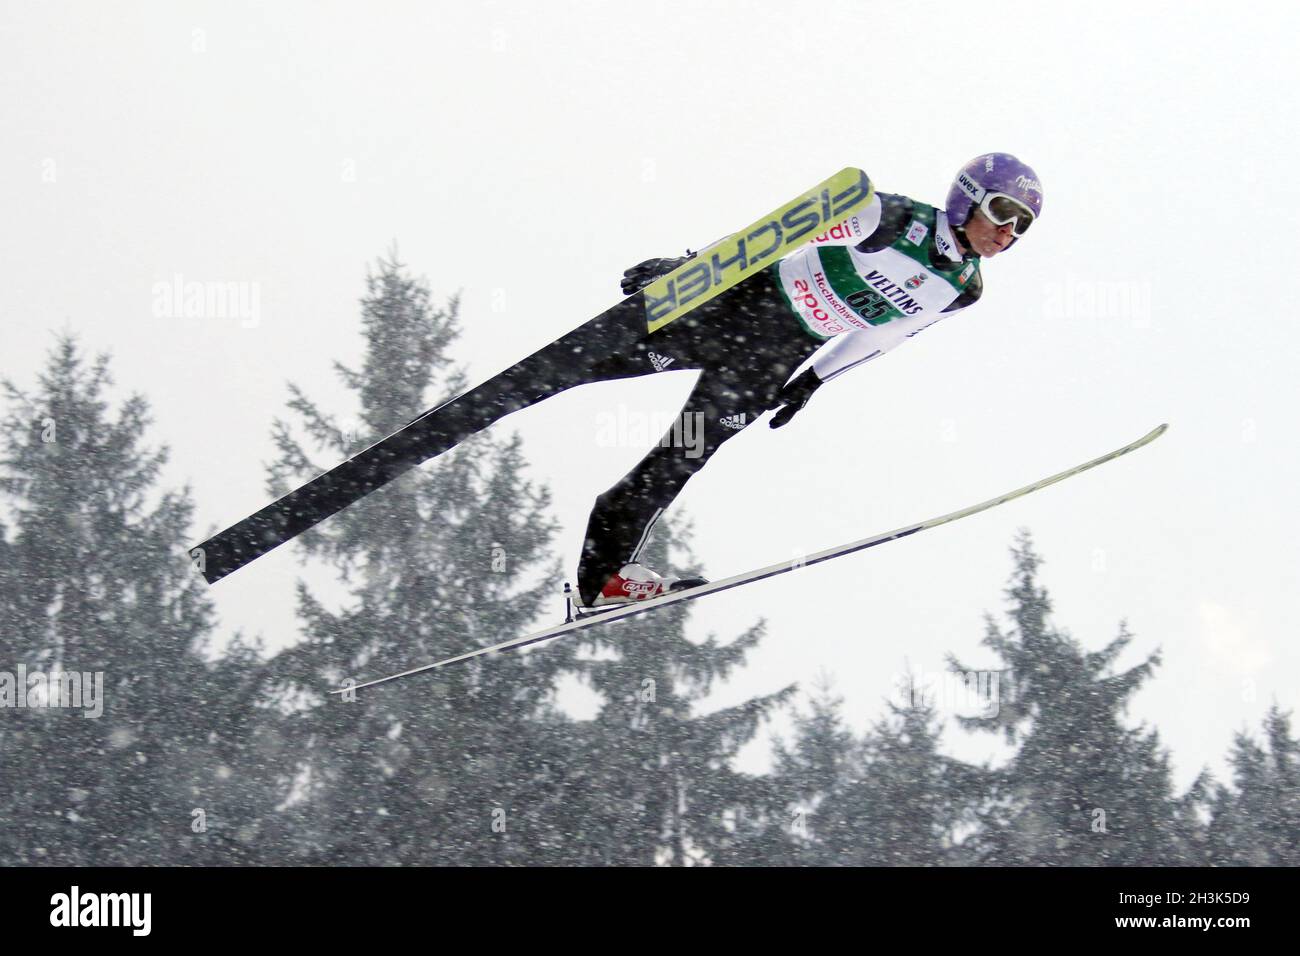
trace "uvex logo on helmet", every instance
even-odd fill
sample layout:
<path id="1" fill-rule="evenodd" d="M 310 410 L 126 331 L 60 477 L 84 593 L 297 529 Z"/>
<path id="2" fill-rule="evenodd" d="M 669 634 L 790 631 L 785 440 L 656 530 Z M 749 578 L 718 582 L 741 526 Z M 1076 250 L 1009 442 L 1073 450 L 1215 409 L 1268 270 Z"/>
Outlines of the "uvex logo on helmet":
<path id="1" fill-rule="evenodd" d="M 956 181 L 957 185 L 977 203 L 983 199 L 986 191 L 964 170 L 959 172 Z"/>

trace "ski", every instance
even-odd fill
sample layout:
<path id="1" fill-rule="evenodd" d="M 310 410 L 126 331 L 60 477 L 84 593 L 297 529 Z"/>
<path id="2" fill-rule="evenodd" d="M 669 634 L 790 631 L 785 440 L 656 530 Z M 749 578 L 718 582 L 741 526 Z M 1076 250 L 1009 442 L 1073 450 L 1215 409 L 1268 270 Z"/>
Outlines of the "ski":
<path id="1" fill-rule="evenodd" d="M 333 468 L 191 549 L 188 555 L 210 585 L 371 493 L 419 464 L 446 451 L 510 413 L 530 406 L 567 388 L 589 382 L 596 364 L 614 354 L 625 354 L 639 342 L 792 252 L 795 248 L 871 203 L 874 188 L 863 170 L 848 167 L 743 229 L 717 242 L 623 301 L 471 390 L 427 412 Z"/>
<path id="2" fill-rule="evenodd" d="M 1167 424 L 1161 424 L 1139 439 L 1092 460 L 978 504 L 934 518 L 825 550 L 695 587 L 670 593 L 648 600 L 578 617 L 574 620 L 523 636 L 399 673 L 332 690 L 335 695 L 361 690 L 480 657 L 513 650 L 589 628 L 709 595 L 843 556 L 958 520 L 993 508 L 1099 466 L 1127 454 L 1152 442 L 1167 430 Z"/>

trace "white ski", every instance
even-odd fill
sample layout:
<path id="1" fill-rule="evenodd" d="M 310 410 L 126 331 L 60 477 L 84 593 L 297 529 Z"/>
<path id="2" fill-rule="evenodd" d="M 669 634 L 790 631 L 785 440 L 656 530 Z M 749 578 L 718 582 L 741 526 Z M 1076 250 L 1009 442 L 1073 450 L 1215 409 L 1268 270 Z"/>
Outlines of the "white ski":
<path id="1" fill-rule="evenodd" d="M 1000 496 L 958 511 L 853 542 L 695 587 L 674 592 L 652 599 L 593 614 L 527 635 L 402 672 L 333 690 L 337 694 L 360 690 L 479 657 L 511 650 L 722 591 L 835 558 L 904 537 L 990 509 L 1111 461 L 1151 442 L 1166 431 L 1168 424 L 1161 424 L 1141 438 L 1107 454 Z"/>

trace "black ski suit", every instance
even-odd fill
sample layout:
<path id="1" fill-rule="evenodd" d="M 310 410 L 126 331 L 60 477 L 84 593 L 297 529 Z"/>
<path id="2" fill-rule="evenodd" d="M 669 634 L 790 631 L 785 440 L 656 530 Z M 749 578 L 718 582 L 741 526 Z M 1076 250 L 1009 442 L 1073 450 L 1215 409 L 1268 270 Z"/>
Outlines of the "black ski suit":
<path id="1" fill-rule="evenodd" d="M 609 380 L 680 369 L 700 369 L 700 375 L 675 424 L 630 473 L 597 498 L 589 519 L 578 575 L 579 593 L 588 606 L 611 575 L 638 556 L 657 518 L 720 447 L 774 405 L 792 372 L 823 344 L 803 330 L 791 312 L 770 270 L 763 270 L 640 342 L 630 354 L 611 357 L 597 365 L 591 380 Z M 684 434 L 694 437 L 690 443 L 681 441 Z"/>

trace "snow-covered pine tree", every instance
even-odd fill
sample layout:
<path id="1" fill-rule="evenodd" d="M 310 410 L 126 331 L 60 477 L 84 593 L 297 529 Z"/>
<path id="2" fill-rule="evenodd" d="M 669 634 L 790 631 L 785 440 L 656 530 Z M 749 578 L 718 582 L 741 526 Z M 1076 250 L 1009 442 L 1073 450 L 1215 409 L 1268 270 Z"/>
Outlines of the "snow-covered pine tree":
<path id="1" fill-rule="evenodd" d="M 1290 715 L 1274 704 L 1263 721 L 1263 745 L 1246 733 L 1236 734 L 1229 759 L 1233 769 L 1232 787 L 1219 786 L 1214 794 L 1207 852 L 1209 862 L 1215 865 L 1236 866 L 1300 866 L 1300 741 L 1291 735 Z"/>
<path id="2" fill-rule="evenodd" d="M 824 852 L 831 862 L 862 866 L 934 866 L 965 863 L 960 837 L 968 830 L 988 785 L 984 770 L 940 753 L 941 726 L 932 704 L 920 699 L 901 705 L 889 702 L 890 715 L 876 723 L 863 739 L 858 773 L 827 802 Z"/>
<path id="3" fill-rule="evenodd" d="M 996 793 L 982 813 L 982 826 L 971 842 L 980 862 L 997 865 L 1158 865 L 1179 861 L 1184 855 L 1177 838 L 1185 822 L 1179 818 L 1180 804 L 1173 798 L 1170 766 L 1155 731 L 1127 727 L 1121 718 L 1130 698 L 1153 673 L 1160 660 L 1157 652 L 1125 671 L 1113 672 L 1114 663 L 1133 638 L 1124 625 L 1115 639 L 1098 651 L 1089 651 L 1050 623 L 1051 603 L 1047 591 L 1037 583 L 1041 561 L 1027 532 L 1021 531 L 1013 547 L 1014 570 L 1006 594 L 1010 602 L 1011 631 L 1003 632 L 990 617 L 983 642 L 1002 663 L 1001 698 L 995 716 L 958 718 L 964 727 L 1002 734 L 1018 748 L 1009 762 L 996 773 Z M 953 670 L 971 671 L 953 659 Z"/>
<path id="4" fill-rule="evenodd" d="M 554 680 L 571 659 L 573 647 L 486 659 L 345 699 L 325 694 L 346 678 L 400 670 L 526 631 L 546 599 L 554 601 L 558 568 L 543 566 L 555 524 L 548 514 L 548 493 L 529 484 L 518 439 L 481 435 L 370 495 L 301 538 L 306 553 L 329 560 L 340 580 L 327 596 L 299 585 L 302 641 L 274 658 L 277 702 L 294 710 L 295 780 L 279 823 L 300 862 L 364 864 L 492 864 L 528 862 L 540 837 L 529 825 L 550 803 L 551 776 L 537 754 L 547 752 L 547 726 L 564 723 L 553 707 Z M 268 481 L 274 495 L 324 469 L 313 463 L 313 451 L 333 462 L 465 388 L 464 376 L 453 368 L 449 349 L 457 334 L 459 301 L 433 308 L 428 288 L 390 255 L 370 274 L 362 307 L 364 358 L 359 370 L 336 366 L 357 404 L 350 419 L 331 415 L 294 387 L 290 404 L 298 427 L 279 421 L 274 433 L 279 452 Z"/>
<path id="5" fill-rule="evenodd" d="M 755 736 L 763 720 L 792 696 L 794 685 L 711 712 L 700 710 L 712 690 L 743 663 L 765 633 L 761 621 L 726 643 L 711 635 L 699 643 L 686 636 L 689 602 L 587 631 L 580 643 L 585 652 L 580 672 L 602 700 L 597 717 L 576 731 L 566 769 L 566 804 L 570 830 L 564 862 L 636 865 L 694 865 L 728 861 L 737 839 L 736 818 L 752 807 L 757 793 L 754 780 L 731 767 L 738 750 Z M 689 527 L 679 520 L 662 519 L 643 555 L 648 566 L 685 573 L 672 555 L 689 553 Z"/>
<path id="6" fill-rule="evenodd" d="M 811 698 L 809 712 L 797 717 L 793 744 L 778 746 L 772 778 L 772 793 L 783 800 L 785 814 L 795 813 L 796 852 L 790 862 L 805 865 L 941 865 L 961 862 L 957 839 L 968 827 L 983 790 L 983 771 L 939 753 L 940 728 L 931 704 L 921 699 L 889 704 L 890 716 L 877 722 L 860 741 L 846 728 L 842 716 L 842 701 L 823 686 Z"/>
<path id="7" fill-rule="evenodd" d="M 236 718 L 225 693 L 256 665 L 239 657 L 227 668 L 204 663 L 213 617 L 205 586 L 185 553 L 192 508 L 187 492 L 161 490 L 157 482 L 168 453 L 143 444 L 150 420 L 147 400 L 134 394 L 112 410 L 108 356 L 87 360 L 72 336 L 61 336 L 33 392 L 4 381 L 3 460 L 0 494 L 10 517 L 0 547 L 0 631 L 4 636 L 4 671 L 103 674 L 102 717 L 87 719 L 75 708 L 7 710 L 0 724 L 0 818 L 23 824 L 0 829 L 0 861 L 7 865 L 40 864 L 109 866 L 199 862 L 207 844 L 192 828 L 195 807 L 220 815 L 217 744 Z"/>
<path id="8" fill-rule="evenodd" d="M 829 677 L 822 674 L 809 697 L 806 710 L 796 710 L 793 716 L 793 740 L 788 744 L 779 739 L 774 740 L 773 769 L 767 780 L 770 797 L 767 816 L 773 831 L 769 836 L 785 844 L 771 848 L 778 854 L 771 862 L 792 865 L 822 865 L 828 858 L 822 853 L 831 823 L 820 812 L 824 803 L 835 796 L 858 769 L 859 743 L 846 725 L 842 715 L 843 699 L 834 693 Z"/>

